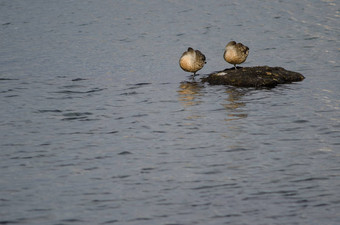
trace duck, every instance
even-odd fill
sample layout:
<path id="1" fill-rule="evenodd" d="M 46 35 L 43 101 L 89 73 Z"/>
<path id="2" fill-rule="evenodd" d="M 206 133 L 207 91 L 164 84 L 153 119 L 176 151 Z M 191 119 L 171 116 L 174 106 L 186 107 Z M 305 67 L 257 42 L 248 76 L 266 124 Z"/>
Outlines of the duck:
<path id="1" fill-rule="evenodd" d="M 247 58 L 249 53 L 249 48 L 241 43 L 236 43 L 235 41 L 231 41 L 226 45 L 225 50 L 224 55 L 223 55 L 226 62 L 227 62 L 234 65 L 236 71 L 236 68 L 237 70 L 236 64 L 240 64 L 246 61 Z"/>
<path id="2" fill-rule="evenodd" d="M 182 55 L 180 58 L 179 63 L 180 67 L 185 71 L 194 73 L 193 76 L 195 76 L 197 71 L 198 71 L 203 68 L 204 64 L 206 64 L 206 58 L 204 54 L 201 51 L 197 50 L 192 49 L 194 48 L 189 47 Z"/>

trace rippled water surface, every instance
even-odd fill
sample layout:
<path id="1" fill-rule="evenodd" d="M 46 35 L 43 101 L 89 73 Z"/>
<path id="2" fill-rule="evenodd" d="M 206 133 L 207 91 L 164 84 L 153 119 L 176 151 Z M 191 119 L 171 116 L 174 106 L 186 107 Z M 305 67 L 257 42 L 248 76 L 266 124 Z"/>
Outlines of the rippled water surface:
<path id="1" fill-rule="evenodd" d="M 150 225 L 231 224 L 236 225 L 263 224 L 338 224 L 340 220 L 340 174 L 339 51 L 339 2 L 334 0 L 308 1 L 141 1 L 89 1 L 1 0 L 0 5 L 0 133 L 1 137 L 0 190 L 0 224 L 109 224 Z M 214 71 L 230 67 L 222 57 L 225 46 L 232 39 L 249 46 L 250 54 L 243 66 L 279 66 L 302 73 L 306 77 L 304 81 L 268 89 L 238 88 L 227 86 L 210 86 L 199 79 Z M 179 57 L 190 46 L 201 51 L 207 56 L 207 63 L 194 80 L 177 66 Z"/>

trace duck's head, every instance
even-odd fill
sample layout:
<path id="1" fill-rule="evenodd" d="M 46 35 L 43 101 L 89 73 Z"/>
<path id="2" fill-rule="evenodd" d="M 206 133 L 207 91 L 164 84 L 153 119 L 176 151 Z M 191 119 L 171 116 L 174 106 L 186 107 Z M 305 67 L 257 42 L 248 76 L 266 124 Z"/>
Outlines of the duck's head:
<path id="1" fill-rule="evenodd" d="M 236 42 L 235 41 L 231 41 L 226 45 L 225 49 L 227 50 L 228 47 L 235 46 L 236 44 Z"/>

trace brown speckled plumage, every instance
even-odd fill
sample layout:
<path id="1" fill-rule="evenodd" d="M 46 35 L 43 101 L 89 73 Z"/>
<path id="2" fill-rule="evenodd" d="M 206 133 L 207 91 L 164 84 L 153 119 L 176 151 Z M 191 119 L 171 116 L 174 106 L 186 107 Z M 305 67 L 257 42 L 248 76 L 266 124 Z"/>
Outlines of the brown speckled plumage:
<path id="1" fill-rule="evenodd" d="M 240 64 L 246 61 L 247 57 L 249 53 L 249 48 L 241 43 L 236 43 L 235 41 L 231 41 L 225 46 L 224 58 L 227 62 L 234 65 L 234 66 L 236 70 L 236 64 Z"/>
<path id="2" fill-rule="evenodd" d="M 187 72 L 193 72 L 195 76 L 196 74 L 196 72 L 201 69 L 202 69 L 204 65 L 206 62 L 206 58 L 204 54 L 198 50 L 195 50 L 190 47 L 189 47 L 187 51 L 183 53 L 179 61 L 179 64 L 182 69 Z"/>

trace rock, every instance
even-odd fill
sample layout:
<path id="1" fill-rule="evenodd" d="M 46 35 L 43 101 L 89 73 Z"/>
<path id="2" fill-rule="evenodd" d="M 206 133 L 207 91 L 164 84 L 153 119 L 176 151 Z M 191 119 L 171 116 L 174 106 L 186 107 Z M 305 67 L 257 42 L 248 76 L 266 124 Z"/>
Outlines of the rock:
<path id="1" fill-rule="evenodd" d="M 256 66 L 258 67 L 238 67 L 236 71 L 234 68 L 227 69 L 220 71 L 214 72 L 208 75 L 208 77 L 202 78 L 202 82 L 207 82 L 212 85 L 230 85 L 240 87 L 274 87 L 279 84 L 291 83 L 292 82 L 302 81 L 305 77 L 301 74 L 296 72 L 285 70 L 284 68 L 280 67 Z"/>

